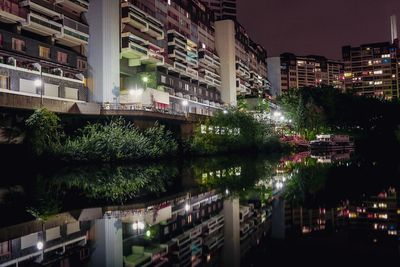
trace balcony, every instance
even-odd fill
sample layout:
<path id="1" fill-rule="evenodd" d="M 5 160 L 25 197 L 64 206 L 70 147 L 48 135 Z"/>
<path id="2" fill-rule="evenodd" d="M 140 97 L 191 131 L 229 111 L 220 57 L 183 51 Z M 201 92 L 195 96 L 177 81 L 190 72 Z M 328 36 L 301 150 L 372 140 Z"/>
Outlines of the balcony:
<path id="1" fill-rule="evenodd" d="M 179 60 L 186 63 L 187 62 L 186 58 L 186 54 L 181 51 L 177 49 L 175 49 L 171 52 L 173 53 L 169 53 L 169 58 L 177 60 Z"/>
<path id="2" fill-rule="evenodd" d="M 128 65 L 132 67 L 141 65 L 141 61 L 147 59 L 149 51 L 148 52 L 147 45 L 147 41 L 143 40 L 138 40 L 131 36 L 127 37 L 123 37 L 122 42 L 121 56 L 128 59 L 129 61 Z"/>
<path id="3" fill-rule="evenodd" d="M 173 64 L 174 69 L 176 69 L 178 71 L 185 73 L 187 72 L 187 67 L 184 65 L 178 62 L 174 62 L 174 66 Z"/>
<path id="4" fill-rule="evenodd" d="M 89 7 L 89 1 L 87 0 L 56 0 L 55 3 L 57 4 L 61 4 L 66 7 L 67 7 L 72 10 L 82 12 L 87 12 Z"/>
<path id="5" fill-rule="evenodd" d="M 121 3 L 122 9 L 129 9 L 126 16 L 123 11 L 122 23 L 128 24 L 141 31 L 141 32 L 145 32 L 149 35 L 159 40 L 163 40 L 164 38 L 163 24 L 157 20 L 131 4 L 127 2 Z"/>
<path id="6" fill-rule="evenodd" d="M 53 18 L 58 18 L 59 20 L 62 16 L 61 13 L 55 10 L 55 6 L 47 1 L 41 0 L 25 0 L 20 2 L 20 6 L 25 7 L 29 7 L 30 10 L 33 10 L 46 15 Z"/>
<path id="7" fill-rule="evenodd" d="M 59 40 L 60 43 L 70 47 L 81 45 L 87 45 L 89 40 L 89 28 L 88 26 L 71 19 L 64 17 L 63 21 L 64 25 L 63 30 L 61 36 Z"/>
<path id="8" fill-rule="evenodd" d="M 27 21 L 22 23 L 23 28 L 32 32 L 45 36 L 53 36 L 51 35 L 61 36 L 62 34 L 62 24 L 56 22 L 36 13 L 32 12 L 28 14 Z"/>
<path id="9" fill-rule="evenodd" d="M 15 1 L 9 0 L 0 0 L 0 21 L 1 21 L 5 23 L 10 23 L 25 22 L 27 17 L 27 12 L 25 8 L 19 6 L 19 5 L 18 1 L 14 0 Z"/>

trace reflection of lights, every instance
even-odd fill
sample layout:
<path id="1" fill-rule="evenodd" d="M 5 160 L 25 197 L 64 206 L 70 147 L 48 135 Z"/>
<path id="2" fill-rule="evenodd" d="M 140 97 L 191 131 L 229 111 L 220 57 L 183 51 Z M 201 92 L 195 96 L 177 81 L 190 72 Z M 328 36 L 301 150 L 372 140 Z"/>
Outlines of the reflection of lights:
<path id="1" fill-rule="evenodd" d="M 140 230 L 144 230 L 145 226 L 146 225 L 142 222 L 138 222 L 138 229 Z"/>
<path id="2" fill-rule="evenodd" d="M 147 230 L 146 232 L 146 236 L 149 237 L 151 236 L 151 234 L 150 230 Z"/>
<path id="3" fill-rule="evenodd" d="M 189 204 L 185 204 L 185 210 L 187 213 L 190 209 L 190 205 Z"/>
<path id="4" fill-rule="evenodd" d="M 44 245 L 43 242 L 39 241 L 40 242 L 37 242 L 36 246 L 38 250 L 42 250 Z"/>
<path id="5" fill-rule="evenodd" d="M 278 189 L 282 189 L 283 187 L 283 183 L 279 181 L 277 181 L 275 185 L 276 188 Z"/>

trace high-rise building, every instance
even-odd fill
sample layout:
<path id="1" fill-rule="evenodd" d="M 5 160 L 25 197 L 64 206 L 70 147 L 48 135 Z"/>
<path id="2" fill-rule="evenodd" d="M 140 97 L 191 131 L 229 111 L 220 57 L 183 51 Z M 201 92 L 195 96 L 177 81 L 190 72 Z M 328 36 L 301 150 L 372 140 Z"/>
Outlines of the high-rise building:
<path id="1" fill-rule="evenodd" d="M 76 1 L 68 0 L 57 1 L 53 0 L 46 1 L 32 0 L 21 1 L 17 0 L 0 0 L 0 91 L 8 96 L 31 97 L 41 97 L 41 101 L 45 99 L 79 102 L 87 101 L 88 97 L 86 86 L 87 56 L 87 48 L 89 36 L 89 30 L 85 15 L 89 7 L 89 1 L 85 0 Z"/>
<path id="2" fill-rule="evenodd" d="M 343 60 L 345 69 L 345 83 L 346 91 L 354 91 L 360 95 L 380 97 L 388 99 L 399 97 L 400 81 L 399 77 L 400 71 L 400 51 L 397 43 L 392 44 L 388 42 L 383 43 L 364 44 L 358 47 L 344 46 L 342 49 Z"/>
<path id="3" fill-rule="evenodd" d="M 387 42 L 367 44 L 363 44 L 357 47 L 345 46 L 342 49 L 342 54 L 345 70 L 345 86 L 347 91 L 354 91 L 360 95 L 373 96 L 387 99 L 400 98 L 400 52 L 399 41 L 397 31 L 397 23 L 396 16 L 390 16 L 391 32 L 391 42 Z"/>
<path id="4" fill-rule="evenodd" d="M 237 5 L 236 0 L 200 0 L 203 2 L 208 5 L 208 6 L 215 14 L 217 20 L 229 19 L 236 20 L 237 14 Z"/>
<path id="5" fill-rule="evenodd" d="M 221 60 L 221 81 L 222 79 L 221 94 L 222 100 L 226 103 L 232 105 L 236 105 L 237 96 L 239 95 L 256 97 L 265 95 L 269 88 L 269 83 L 267 79 L 267 52 L 262 46 L 254 42 L 249 36 L 244 28 L 237 21 L 229 20 L 216 21 L 216 48 Z"/>
<path id="6" fill-rule="evenodd" d="M 176 112 L 185 112 L 209 115 L 214 111 L 221 108 L 222 103 L 220 93 L 221 80 L 220 75 L 220 60 L 215 47 L 214 15 L 206 6 L 198 1 L 185 1 L 138 0 L 134 1 L 121 1 L 121 52 L 120 71 L 121 103 L 133 106 L 152 107 L 158 109 L 167 109 Z"/>
<path id="7" fill-rule="evenodd" d="M 275 96 L 291 88 L 299 88 L 307 86 L 312 86 L 329 85 L 342 90 L 344 89 L 343 72 L 343 64 L 339 61 L 328 59 L 322 56 L 317 56 L 313 55 L 307 56 L 297 56 L 291 53 L 284 53 L 277 57 L 272 57 L 268 58 L 268 77 L 271 83 L 272 93 Z"/>

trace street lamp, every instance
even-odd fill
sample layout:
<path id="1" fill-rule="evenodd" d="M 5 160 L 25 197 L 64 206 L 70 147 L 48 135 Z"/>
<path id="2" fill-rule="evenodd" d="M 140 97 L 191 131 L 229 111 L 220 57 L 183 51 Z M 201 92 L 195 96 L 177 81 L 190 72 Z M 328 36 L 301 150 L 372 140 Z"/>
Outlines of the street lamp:
<path id="1" fill-rule="evenodd" d="M 145 90 L 147 88 L 147 84 L 149 80 L 150 79 L 146 76 L 144 76 L 143 75 L 142 80 L 145 84 Z"/>
<path id="2" fill-rule="evenodd" d="M 185 205 L 185 211 L 188 212 L 189 212 L 190 208 L 190 206 L 187 202 Z"/>
<path id="3" fill-rule="evenodd" d="M 37 242 L 36 246 L 38 250 L 42 250 L 44 246 L 43 242 L 39 241 L 40 242 Z"/>
<path id="4" fill-rule="evenodd" d="M 223 114 L 227 114 L 229 112 L 227 110 L 223 110 Z"/>
<path id="5" fill-rule="evenodd" d="M 34 85 L 36 88 L 40 88 L 40 107 L 44 106 L 43 105 L 43 83 L 41 79 L 37 79 L 34 81 Z"/>

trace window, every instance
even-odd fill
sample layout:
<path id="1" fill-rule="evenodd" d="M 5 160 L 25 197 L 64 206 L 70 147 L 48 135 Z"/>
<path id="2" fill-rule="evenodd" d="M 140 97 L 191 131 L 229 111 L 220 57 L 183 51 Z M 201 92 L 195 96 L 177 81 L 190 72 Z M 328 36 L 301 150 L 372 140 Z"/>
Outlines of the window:
<path id="1" fill-rule="evenodd" d="M 166 83 L 166 76 L 161 75 L 161 83 L 167 84 Z"/>
<path id="2" fill-rule="evenodd" d="M 10 254 L 11 252 L 11 246 L 10 241 L 7 241 L 0 243 L 0 256 L 5 256 Z"/>
<path id="3" fill-rule="evenodd" d="M 77 59 L 77 68 L 80 70 L 87 70 L 87 61 L 86 61 L 82 59 Z"/>
<path id="4" fill-rule="evenodd" d="M 68 63 L 68 54 L 67 54 L 63 52 L 58 51 L 57 54 L 57 60 L 59 63 L 66 64 Z"/>
<path id="5" fill-rule="evenodd" d="M 188 84 L 184 84 L 185 90 L 188 91 L 189 91 L 189 85 Z"/>
<path id="6" fill-rule="evenodd" d="M 39 56 L 43 58 L 49 59 L 50 57 L 50 48 L 42 46 L 39 46 Z"/>
<path id="7" fill-rule="evenodd" d="M 0 88 L 3 89 L 10 89 L 9 86 L 9 78 L 8 76 L 0 75 Z"/>
<path id="8" fill-rule="evenodd" d="M 12 49 L 15 50 L 23 52 L 27 51 L 26 50 L 25 42 L 26 41 L 22 40 L 16 38 L 12 38 Z"/>

